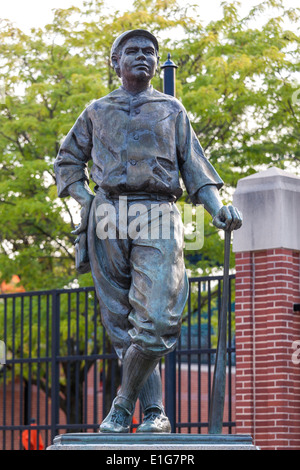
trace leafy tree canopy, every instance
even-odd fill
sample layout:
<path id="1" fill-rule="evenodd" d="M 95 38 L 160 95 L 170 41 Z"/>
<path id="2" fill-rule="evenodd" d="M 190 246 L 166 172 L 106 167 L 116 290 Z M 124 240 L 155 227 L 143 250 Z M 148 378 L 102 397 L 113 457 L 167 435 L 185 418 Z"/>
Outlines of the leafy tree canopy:
<path id="1" fill-rule="evenodd" d="M 172 0 L 136 0 L 131 11 L 108 13 L 103 0 L 86 1 L 83 8 L 56 9 L 52 24 L 26 34 L 7 21 L 1 21 L 0 40 L 0 81 L 2 93 L 0 107 L 0 267 L 2 280 L 10 280 L 13 274 L 19 275 L 26 290 L 69 286 L 77 277 L 74 267 L 74 238 L 70 232 L 74 222 L 74 211 L 70 200 L 58 200 L 56 190 L 53 163 L 61 142 L 83 109 L 93 100 L 101 97 L 118 87 L 120 83 L 110 64 L 110 48 L 113 41 L 122 31 L 134 28 L 148 28 L 159 38 L 161 62 L 166 61 L 169 50 L 177 66 L 177 95 L 189 112 L 193 126 L 208 156 L 226 183 L 222 195 L 227 201 L 238 179 L 265 167 L 276 165 L 282 168 L 296 168 L 299 161 L 300 109 L 297 92 L 299 85 L 297 78 L 300 66 L 299 34 L 283 29 L 282 20 L 285 16 L 295 22 L 299 20 L 299 11 L 285 9 L 283 1 L 265 0 L 250 11 L 245 18 L 240 17 L 238 2 L 223 2 L 223 16 L 221 20 L 211 22 L 204 27 L 196 10 Z M 193 272 L 199 267 L 209 273 L 222 259 L 222 246 L 218 234 L 207 218 L 203 258 L 198 262 L 186 260 Z M 271 7 L 275 14 L 258 28 L 252 25 Z M 91 278 L 89 274 L 78 277 L 81 285 L 92 285 Z M 154 87 L 162 91 L 162 78 L 158 75 L 153 81 Z"/>

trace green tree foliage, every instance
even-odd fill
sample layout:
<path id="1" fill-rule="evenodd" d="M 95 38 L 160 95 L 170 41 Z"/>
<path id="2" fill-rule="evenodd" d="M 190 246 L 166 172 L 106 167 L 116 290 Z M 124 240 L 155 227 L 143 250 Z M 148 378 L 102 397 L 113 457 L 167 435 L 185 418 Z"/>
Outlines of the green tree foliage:
<path id="1" fill-rule="evenodd" d="M 281 1 L 267 0 L 251 10 L 246 18 L 239 18 L 237 3 L 223 2 L 224 14 L 222 20 L 214 21 L 203 27 L 199 16 L 186 6 L 179 6 L 175 0 L 137 0 L 132 11 L 108 14 L 103 1 L 86 1 L 82 11 L 76 8 L 55 11 L 53 22 L 42 29 L 33 29 L 30 34 L 25 34 L 6 21 L 1 21 L 0 78 L 4 93 L 0 116 L 0 210 L 2 226 L 0 238 L 0 254 L 1 278 L 9 280 L 12 274 L 18 274 L 24 287 L 28 290 L 69 285 L 75 279 L 73 237 L 69 231 L 74 224 L 72 207 L 69 200 L 57 200 L 53 165 L 60 143 L 80 113 L 89 102 L 104 95 L 118 86 L 119 82 L 111 67 L 109 57 L 112 40 L 124 30 L 137 27 L 148 28 L 160 38 L 162 62 L 166 59 L 167 51 L 172 51 L 172 57 L 179 67 L 177 73 L 177 94 L 189 112 L 195 130 L 208 156 L 226 182 L 223 198 L 229 199 L 230 191 L 240 177 L 254 172 L 263 165 L 275 165 L 283 167 L 288 163 L 296 164 L 299 159 L 299 103 L 293 101 L 293 95 L 298 89 L 295 72 L 299 72 L 299 36 L 282 28 L 282 19 L 285 15 L 296 22 L 297 11 L 284 9 Z M 219 236 L 208 221 L 206 225 L 205 252 L 200 264 L 207 273 L 220 261 Z M 266 9 L 272 7 L 277 15 L 257 29 L 255 22 Z M 89 275 L 80 277 L 80 284 L 90 284 L 92 279 Z M 162 78 L 158 76 L 154 79 L 154 86 L 162 90 Z"/>
<path id="2" fill-rule="evenodd" d="M 300 87 L 296 79 L 300 69 L 299 60 L 299 36 L 282 28 L 283 18 L 297 19 L 296 11 L 285 11 L 280 1 L 266 1 L 251 10 L 248 16 L 242 19 L 238 15 L 237 4 L 224 4 L 224 17 L 221 21 L 212 22 L 205 28 L 194 42 L 189 54 L 185 56 L 184 52 L 190 43 L 190 39 L 183 41 L 179 59 L 184 104 L 195 116 L 194 125 L 197 133 L 212 162 L 222 174 L 227 184 L 234 186 L 240 177 L 255 172 L 258 166 L 274 164 L 284 168 L 288 161 L 298 165 L 299 159 L 298 145 L 299 139 L 299 107 L 293 105 L 292 100 L 293 93 Z M 270 6 L 277 7 L 277 15 L 259 27 L 249 27 L 259 21 L 260 15 Z"/>

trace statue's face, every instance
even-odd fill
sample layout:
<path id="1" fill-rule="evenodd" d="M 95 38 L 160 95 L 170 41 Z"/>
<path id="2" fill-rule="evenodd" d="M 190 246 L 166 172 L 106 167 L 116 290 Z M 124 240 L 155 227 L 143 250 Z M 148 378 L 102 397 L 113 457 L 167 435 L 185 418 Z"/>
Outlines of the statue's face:
<path id="1" fill-rule="evenodd" d="M 136 36 L 127 40 L 122 49 L 121 55 L 119 59 L 119 69 L 121 78 L 127 81 L 137 81 L 150 82 L 156 71 L 158 59 L 154 45 L 150 39 L 142 36 Z"/>

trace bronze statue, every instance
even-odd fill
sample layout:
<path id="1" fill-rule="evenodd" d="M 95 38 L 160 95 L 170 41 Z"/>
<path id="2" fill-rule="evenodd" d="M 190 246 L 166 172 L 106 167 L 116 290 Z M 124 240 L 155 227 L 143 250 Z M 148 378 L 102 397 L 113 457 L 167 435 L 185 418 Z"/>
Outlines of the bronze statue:
<path id="1" fill-rule="evenodd" d="M 163 407 L 161 379 L 158 367 L 159 360 L 174 349 L 180 332 L 182 314 L 188 294 L 188 286 L 183 257 L 183 227 L 181 217 L 175 203 L 182 193 L 179 178 L 180 173 L 193 203 L 202 204 L 212 216 L 214 225 L 220 229 L 233 230 L 241 227 L 242 219 L 238 210 L 231 206 L 223 206 L 218 192 L 223 182 L 205 156 L 182 104 L 175 98 L 154 90 L 151 83 L 159 62 L 157 39 L 150 32 L 139 29 L 125 32 L 116 39 L 111 49 L 111 60 L 116 72 L 122 81 L 122 86 L 104 97 L 95 101 L 84 110 L 62 144 L 55 163 L 58 192 L 59 197 L 72 196 L 81 206 L 81 224 L 73 233 L 87 238 L 88 258 L 100 306 L 102 321 L 123 364 L 122 384 L 109 413 L 100 426 L 100 432 L 124 433 L 129 431 L 136 400 L 140 399 L 144 415 L 143 423 L 137 428 L 137 432 L 170 432 L 170 424 Z M 170 237 L 132 236 L 125 230 L 132 221 L 134 214 L 133 206 L 142 207 L 144 230 L 155 206 L 162 204 L 170 210 Z M 117 236 L 100 236 L 98 228 L 104 213 L 102 208 L 112 208 L 115 215 L 112 233 Z M 92 159 L 91 179 L 95 182 L 95 196 L 88 187 L 87 162 Z M 122 203 L 128 210 L 125 220 L 120 216 Z M 155 219 L 159 227 L 162 223 L 162 216 Z"/>

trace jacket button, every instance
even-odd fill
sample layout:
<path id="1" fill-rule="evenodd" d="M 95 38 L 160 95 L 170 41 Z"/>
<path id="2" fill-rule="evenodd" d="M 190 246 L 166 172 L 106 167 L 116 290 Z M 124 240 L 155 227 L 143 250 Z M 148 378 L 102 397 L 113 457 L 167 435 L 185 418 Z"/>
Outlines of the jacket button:
<path id="1" fill-rule="evenodd" d="M 137 164 L 137 161 L 133 159 L 131 159 L 130 162 L 130 164 L 134 166 L 135 165 Z"/>
<path id="2" fill-rule="evenodd" d="M 140 109 L 136 109 L 135 112 L 135 114 L 140 114 L 141 110 Z"/>
<path id="3" fill-rule="evenodd" d="M 134 140 L 139 140 L 139 136 L 138 135 L 134 135 Z"/>

